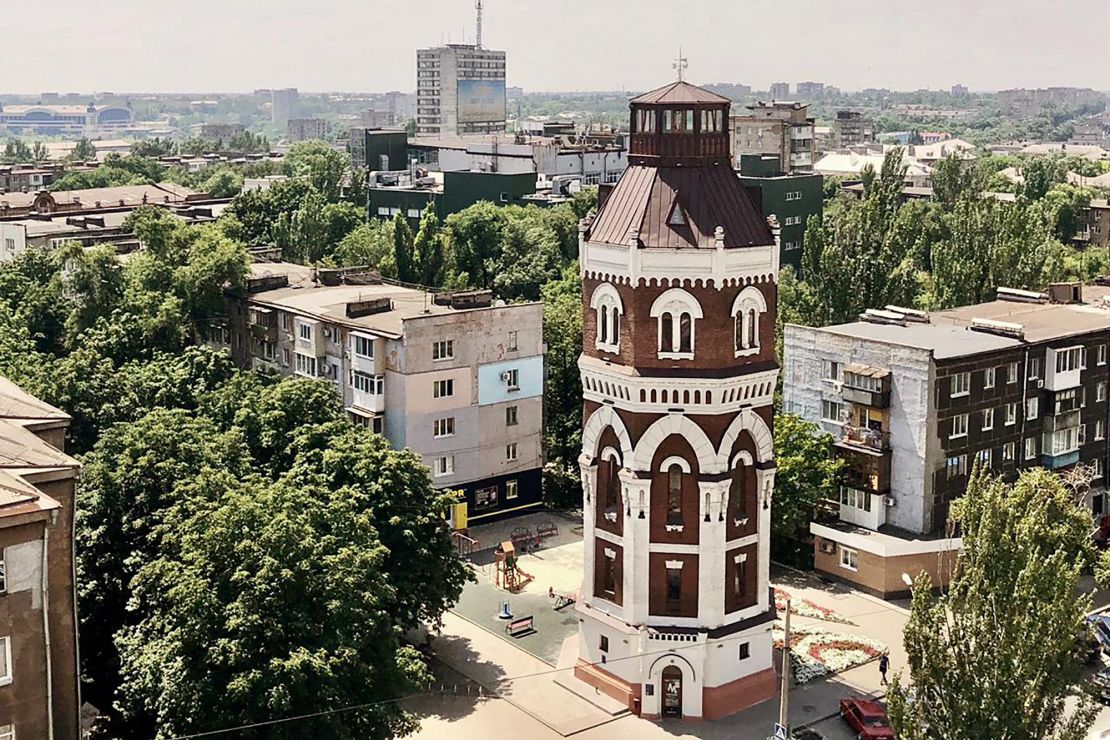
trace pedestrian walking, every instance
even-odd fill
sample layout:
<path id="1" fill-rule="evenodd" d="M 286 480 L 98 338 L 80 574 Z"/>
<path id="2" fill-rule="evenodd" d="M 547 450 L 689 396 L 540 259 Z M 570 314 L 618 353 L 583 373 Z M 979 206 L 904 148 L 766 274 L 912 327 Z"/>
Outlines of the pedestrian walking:
<path id="1" fill-rule="evenodd" d="M 879 658 L 879 669 L 881 676 L 881 685 L 888 685 L 887 674 L 889 667 L 889 659 L 888 655 L 885 651 Z"/>

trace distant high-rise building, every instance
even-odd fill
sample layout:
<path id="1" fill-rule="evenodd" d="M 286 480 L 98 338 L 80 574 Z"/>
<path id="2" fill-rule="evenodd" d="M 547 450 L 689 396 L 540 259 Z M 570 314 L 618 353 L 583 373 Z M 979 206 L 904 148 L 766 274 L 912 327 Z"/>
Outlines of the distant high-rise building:
<path id="1" fill-rule="evenodd" d="M 451 44 L 446 46 L 417 50 L 417 135 L 431 136 L 504 132 L 506 128 L 506 84 L 505 80 L 506 52 L 486 49 L 473 45 Z"/>
<path id="2" fill-rule="evenodd" d="M 962 97 L 968 95 L 968 88 L 961 84 L 954 84 L 951 88 L 951 93 L 953 96 Z"/>
<path id="3" fill-rule="evenodd" d="M 790 85 L 786 82 L 777 82 L 770 85 L 770 96 L 772 100 L 786 100 L 790 98 Z"/>
<path id="4" fill-rule="evenodd" d="M 820 82 L 806 81 L 808 82 L 800 82 L 796 84 L 797 98 L 802 99 L 811 100 L 823 97 L 825 93 L 825 84 Z"/>
<path id="5" fill-rule="evenodd" d="M 326 119 L 312 118 L 290 118 L 287 123 L 287 139 L 291 142 L 295 142 L 327 138 L 328 126 Z"/>
<path id="6" fill-rule="evenodd" d="M 295 88 L 287 88 L 285 89 L 275 89 L 271 91 L 272 113 L 272 122 L 280 126 L 286 126 L 290 118 L 295 117 L 298 100 L 298 90 Z"/>
<path id="7" fill-rule="evenodd" d="M 841 110 L 837 112 L 834 128 L 834 139 L 836 148 L 842 148 L 875 141 L 874 125 L 858 111 Z"/>
<path id="8" fill-rule="evenodd" d="M 734 166 L 739 166 L 743 155 L 771 155 L 777 157 L 784 172 L 811 172 L 815 156 L 814 119 L 807 116 L 808 106 L 804 104 L 779 101 L 770 103 L 760 102 L 747 106 L 749 113 L 731 116 L 732 148 L 735 159 Z"/>

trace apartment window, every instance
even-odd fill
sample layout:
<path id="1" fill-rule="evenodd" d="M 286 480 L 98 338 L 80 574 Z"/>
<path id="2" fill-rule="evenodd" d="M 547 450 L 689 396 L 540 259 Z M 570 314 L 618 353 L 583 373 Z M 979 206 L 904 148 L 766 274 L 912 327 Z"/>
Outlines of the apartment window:
<path id="1" fill-rule="evenodd" d="M 681 600 L 681 568 L 666 568 L 666 602 L 669 607 L 677 607 Z"/>
<path id="2" fill-rule="evenodd" d="M 967 436 L 968 430 L 968 414 L 960 414 L 952 417 L 952 425 L 949 439 L 954 439 Z"/>
<path id="3" fill-rule="evenodd" d="M 842 424 L 844 419 L 844 409 L 842 403 L 829 400 L 822 400 L 822 420 L 838 424 Z"/>
<path id="4" fill-rule="evenodd" d="M 449 359 L 453 358 L 453 340 L 441 340 L 433 343 L 433 359 L 434 361 Z"/>
<path id="5" fill-rule="evenodd" d="M 602 652 L 608 652 L 609 648 L 609 641 L 607 636 L 603 635 L 599 637 L 599 650 Z"/>
<path id="6" fill-rule="evenodd" d="M 519 369 L 512 369 L 502 373 L 501 379 L 507 386 L 509 390 L 519 390 L 520 386 L 519 379 Z"/>
<path id="7" fill-rule="evenodd" d="M 305 340 L 312 340 L 312 329 L 311 325 L 304 323 L 300 323 L 298 326 L 299 335 L 300 339 Z"/>
<path id="8" fill-rule="evenodd" d="M 507 347 L 508 351 L 518 351 L 518 331 L 509 331 L 508 336 Z"/>
<path id="9" fill-rule="evenodd" d="M 1024 458 L 1027 460 L 1033 460 L 1037 455 L 1036 439 L 1032 437 L 1024 439 Z"/>
<path id="10" fill-rule="evenodd" d="M 1018 383 L 1019 363 L 1015 362 L 1011 362 L 1008 367 L 1008 383 Z"/>
<path id="11" fill-rule="evenodd" d="M 1037 418 L 1039 414 L 1039 399 L 1035 396 L 1030 398 L 1026 399 L 1026 420 L 1033 420 Z"/>
<path id="12" fill-rule="evenodd" d="M 1105 439 L 1105 422 L 1102 420 L 1096 420 L 1095 425 L 1094 438 L 1097 442 Z"/>
<path id="13" fill-rule="evenodd" d="M 475 493 L 475 509 L 484 509 L 496 506 L 498 502 L 498 492 L 496 487 L 486 487 L 488 488 L 478 489 Z"/>
<path id="14" fill-rule="evenodd" d="M 1028 380 L 1035 380 L 1040 378 L 1041 374 L 1041 358 L 1030 358 L 1028 362 L 1028 372 L 1027 374 Z"/>
<path id="15" fill-rule="evenodd" d="M 982 412 L 983 414 L 982 430 L 985 431 L 993 430 L 994 424 L 995 411 L 992 407 L 991 409 L 986 409 Z"/>
<path id="16" fill-rule="evenodd" d="M 517 443 L 510 443 L 506 445 L 505 452 L 505 457 L 506 461 L 513 461 L 517 460 L 518 452 L 518 447 Z"/>
<path id="17" fill-rule="evenodd" d="M 455 432 L 455 421 L 454 417 L 447 417 L 434 420 L 434 437 L 439 438 L 453 436 Z"/>
<path id="18" fill-rule="evenodd" d="M 1099 479 L 1103 478 L 1104 474 L 1103 462 L 1102 458 L 1096 458 L 1093 462 L 1093 476 L 1095 479 Z"/>
<path id="19" fill-rule="evenodd" d="M 603 581 L 602 587 L 604 592 L 610 595 L 615 595 L 616 589 L 616 556 L 614 551 L 608 550 L 604 550 Z"/>
<path id="20" fill-rule="evenodd" d="M 991 367 L 984 370 L 984 388 L 987 389 L 995 387 L 996 377 L 996 368 Z"/>
<path id="21" fill-rule="evenodd" d="M 381 394 L 384 378 L 381 376 L 375 376 L 358 371 L 352 371 L 351 376 L 351 384 L 354 389 L 363 393 L 376 394 Z"/>
<path id="22" fill-rule="evenodd" d="M 1016 449 L 1015 443 L 1011 442 L 1003 444 L 1002 451 L 1002 458 L 1003 462 L 1011 462 L 1015 461 Z"/>
<path id="23" fill-rule="evenodd" d="M 1017 419 L 1017 402 L 1010 402 L 1005 407 L 1005 422 L 1006 426 L 1015 424 Z"/>
<path id="24" fill-rule="evenodd" d="M 506 426 L 516 426 L 518 423 L 518 407 L 514 405 L 506 407 L 505 412 L 505 420 Z"/>
<path id="25" fill-rule="evenodd" d="M 1075 347 L 1056 351 L 1055 356 L 1055 373 L 1062 373 L 1071 371 L 1082 368 L 1083 364 L 1082 359 L 1082 347 Z"/>
<path id="26" fill-rule="evenodd" d="M 988 448 L 979 451 L 976 455 L 976 460 L 981 466 L 988 467 L 992 466 L 992 458 L 993 460 L 992 450 Z"/>
<path id="27" fill-rule="evenodd" d="M 513 500 L 518 497 L 519 493 L 518 481 L 516 479 L 506 480 L 505 496 L 506 500 Z"/>
<path id="28" fill-rule="evenodd" d="M 1096 355 L 1096 361 L 1098 365 L 1103 365 L 1107 364 L 1107 345 L 1102 344 L 1097 346 Z"/>
<path id="29" fill-rule="evenodd" d="M 1078 444 L 1081 446 L 1087 443 L 1087 425 L 1082 423 L 1079 427 L 1078 436 Z"/>
<path id="30" fill-rule="evenodd" d="M 863 491 L 846 486 L 841 487 L 840 504 L 867 512 L 871 512 L 871 495 Z"/>
<path id="31" fill-rule="evenodd" d="M 282 348 L 282 365 L 288 367 L 291 363 L 291 350 L 288 348 Z"/>
<path id="32" fill-rule="evenodd" d="M 354 351 L 356 356 L 367 358 L 373 358 L 373 340 L 369 338 L 356 335 L 354 338 Z"/>
<path id="33" fill-rule="evenodd" d="M 449 456 L 444 456 L 436 459 L 434 469 L 434 475 L 437 477 L 441 477 L 451 475 L 454 473 L 454 455 Z"/>
<path id="34" fill-rule="evenodd" d="M 14 726 L 9 724 L 9 725 L 0 726 L 0 740 L 15 740 L 16 736 Z"/>
<path id="35" fill-rule="evenodd" d="M 1107 396 L 1107 381 L 1100 381 L 1096 387 L 1096 401 L 1101 402 L 1106 400 Z"/>
<path id="36" fill-rule="evenodd" d="M 296 361 L 295 370 L 297 374 L 315 377 L 316 373 L 317 361 L 315 357 L 305 355 L 300 353 L 296 353 Z"/>
<path id="37" fill-rule="evenodd" d="M 832 381 L 839 381 L 841 378 L 842 363 L 835 361 L 824 361 L 824 379 Z"/>
<path id="38" fill-rule="evenodd" d="M 4 560 L 0 558 L 0 594 L 6 593 L 6 565 Z"/>
<path id="39" fill-rule="evenodd" d="M 5 685 L 12 682 L 11 640 L 11 637 L 0 637 L 0 685 Z"/>
<path id="40" fill-rule="evenodd" d="M 667 524 L 683 524 L 682 498 L 682 468 L 677 464 L 671 464 L 668 469 L 667 515 L 666 520 Z"/>
<path id="41" fill-rule="evenodd" d="M 269 342 L 261 342 L 263 358 L 267 360 L 275 360 L 276 344 Z"/>
<path id="42" fill-rule="evenodd" d="M 453 396 L 453 379 L 436 380 L 433 385 L 433 398 L 443 398 Z"/>
<path id="43" fill-rule="evenodd" d="M 750 656 L 750 642 L 745 642 L 741 644 L 740 642 L 738 656 L 739 654 L 739 660 L 747 660 Z"/>
<path id="44" fill-rule="evenodd" d="M 970 372 L 962 372 L 951 376 L 950 385 L 951 383 L 950 394 L 951 397 L 959 397 L 968 395 L 970 388 Z"/>
<path id="45" fill-rule="evenodd" d="M 841 567 L 853 571 L 858 571 L 858 552 L 857 550 L 841 546 L 839 549 L 839 563 Z"/>
<path id="46" fill-rule="evenodd" d="M 946 471 L 948 480 L 959 476 L 966 475 L 967 471 L 967 455 L 953 456 L 948 458 L 946 464 Z"/>

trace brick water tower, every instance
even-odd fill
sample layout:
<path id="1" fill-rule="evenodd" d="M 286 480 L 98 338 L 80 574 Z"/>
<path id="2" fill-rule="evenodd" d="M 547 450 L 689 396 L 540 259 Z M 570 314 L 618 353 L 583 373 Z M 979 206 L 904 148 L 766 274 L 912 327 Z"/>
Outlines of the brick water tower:
<path id="1" fill-rule="evenodd" d="M 718 718 L 776 695 L 771 629 L 775 614 L 769 586 L 769 521 L 775 469 L 772 441 L 772 401 L 777 375 L 774 345 L 778 238 L 746 193 L 730 165 L 729 100 L 680 80 L 631 100 L 629 167 L 592 218 L 581 222 L 580 259 L 583 280 L 584 350 L 579 362 L 584 394 L 584 430 L 580 463 L 584 493 L 584 578 L 580 596 L 578 677 L 648 717 Z"/>

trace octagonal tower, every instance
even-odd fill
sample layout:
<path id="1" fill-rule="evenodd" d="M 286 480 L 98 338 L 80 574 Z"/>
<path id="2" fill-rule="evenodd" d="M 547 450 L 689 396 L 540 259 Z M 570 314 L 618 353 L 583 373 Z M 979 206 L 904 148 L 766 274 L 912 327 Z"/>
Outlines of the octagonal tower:
<path id="1" fill-rule="evenodd" d="M 680 80 L 631 100 L 630 166 L 602 203 L 596 216 L 580 223 L 580 260 L 583 282 L 584 350 L 579 362 L 584 396 L 583 446 L 580 461 L 584 499 L 584 575 L 579 604 L 579 656 L 575 675 L 648 717 L 718 718 L 772 697 L 777 692 L 770 631 L 775 612 L 769 586 L 769 518 L 775 468 L 772 444 L 772 399 L 777 377 L 774 343 L 778 238 L 744 190 L 730 165 L 729 100 Z"/>

